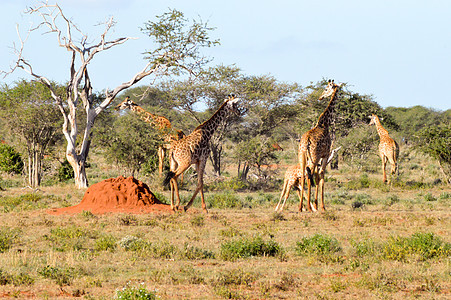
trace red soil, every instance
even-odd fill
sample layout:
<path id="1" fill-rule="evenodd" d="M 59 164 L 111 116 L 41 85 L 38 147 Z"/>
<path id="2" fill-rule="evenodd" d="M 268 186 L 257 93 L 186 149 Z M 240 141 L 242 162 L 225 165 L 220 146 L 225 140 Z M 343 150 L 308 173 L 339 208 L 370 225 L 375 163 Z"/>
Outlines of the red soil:
<path id="1" fill-rule="evenodd" d="M 81 202 L 76 206 L 54 209 L 48 213 L 56 215 L 65 214 L 75 214 L 84 211 L 89 211 L 94 214 L 115 213 L 134 213 L 171 212 L 170 206 L 160 202 L 150 190 L 147 185 L 131 176 L 127 178 L 120 177 L 107 179 L 91 186 L 87 190 Z"/>

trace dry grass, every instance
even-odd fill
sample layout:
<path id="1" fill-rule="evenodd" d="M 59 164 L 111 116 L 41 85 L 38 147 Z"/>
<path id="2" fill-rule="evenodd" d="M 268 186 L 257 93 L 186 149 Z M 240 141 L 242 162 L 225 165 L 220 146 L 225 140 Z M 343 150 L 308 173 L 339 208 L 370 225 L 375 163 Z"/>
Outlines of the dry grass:
<path id="1" fill-rule="evenodd" d="M 151 215 L 129 215 L 117 214 L 95 215 L 86 212 L 76 215 L 53 216 L 45 212 L 48 208 L 79 204 L 84 192 L 75 190 L 72 185 L 44 187 L 33 196 L 28 189 L 9 188 L 0 195 L 0 297 L 50 299 L 80 297 L 87 299 L 112 299 L 123 287 L 139 287 L 152 292 L 162 299 L 364 299 L 448 299 L 451 295 L 450 251 L 451 235 L 450 200 L 451 188 L 441 184 L 433 184 L 433 176 L 439 172 L 436 165 L 418 166 L 416 160 L 403 165 L 399 181 L 388 187 L 380 183 L 380 173 L 363 174 L 344 166 L 328 175 L 325 213 L 297 213 L 297 198 L 292 195 L 284 212 L 275 214 L 273 210 L 279 196 L 279 191 L 247 193 L 208 192 L 206 196 L 228 197 L 221 205 L 236 208 L 210 208 L 208 215 L 202 212 L 198 202 L 186 213 Z M 244 253 L 241 258 L 228 259 L 221 253 L 226 243 L 229 251 Z M 436 249 L 423 240 L 429 234 L 442 245 Z M 170 192 L 160 189 L 156 192 L 167 199 Z M 415 244 L 403 247 L 395 238 Z M 186 200 L 192 192 L 184 190 L 181 196 Z M 423 246 L 434 251 L 424 252 Z M 299 242 L 305 246 L 301 252 Z"/>

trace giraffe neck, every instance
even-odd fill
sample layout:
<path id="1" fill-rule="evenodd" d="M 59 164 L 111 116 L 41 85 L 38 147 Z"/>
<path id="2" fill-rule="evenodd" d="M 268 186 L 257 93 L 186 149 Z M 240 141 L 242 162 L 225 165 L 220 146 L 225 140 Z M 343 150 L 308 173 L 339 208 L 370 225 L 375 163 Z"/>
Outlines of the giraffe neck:
<path id="1" fill-rule="evenodd" d="M 388 136 L 389 135 L 387 130 L 382 127 L 384 126 L 382 126 L 378 117 L 375 118 L 375 123 L 377 131 L 380 137 Z"/>
<path id="2" fill-rule="evenodd" d="M 218 127 L 221 123 L 227 116 L 228 114 L 228 110 L 226 106 L 227 102 L 224 102 L 218 110 L 207 120 L 198 126 L 195 130 L 202 130 L 203 134 L 203 138 L 210 139 L 213 134 Z"/>
<path id="3" fill-rule="evenodd" d="M 139 117 L 139 118 L 145 122 L 153 125 L 159 129 L 164 129 L 169 127 L 164 124 L 157 121 L 159 121 L 159 116 L 157 116 L 145 110 L 141 107 L 137 105 L 131 107 L 131 110 L 135 112 Z"/>
<path id="4" fill-rule="evenodd" d="M 316 126 L 328 129 L 330 125 L 334 122 L 335 117 L 334 114 L 334 110 L 337 90 L 335 90 L 331 96 L 331 99 L 328 105 L 324 111 L 320 116 L 319 118 Z"/>

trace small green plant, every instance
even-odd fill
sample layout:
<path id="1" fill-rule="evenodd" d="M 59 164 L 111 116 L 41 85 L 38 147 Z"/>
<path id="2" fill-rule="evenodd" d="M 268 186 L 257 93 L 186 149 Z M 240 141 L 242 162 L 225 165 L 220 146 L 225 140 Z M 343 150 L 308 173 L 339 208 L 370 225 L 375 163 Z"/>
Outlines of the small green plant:
<path id="1" fill-rule="evenodd" d="M 242 238 L 235 240 L 228 241 L 221 244 L 220 249 L 220 257 L 225 260 L 234 260 L 240 258 L 245 258 L 253 256 L 275 256 L 280 255 L 283 251 L 282 247 L 276 242 L 272 240 L 265 241 L 259 236 L 252 238 Z"/>
<path id="2" fill-rule="evenodd" d="M 244 205 L 240 198 L 234 193 L 230 192 L 225 192 L 221 193 L 216 193 L 208 197 L 207 203 L 209 203 L 211 207 L 222 209 L 229 208 L 242 208 L 245 206 Z"/>
<path id="3" fill-rule="evenodd" d="M 219 272 L 212 281 L 212 285 L 215 286 L 240 285 L 244 285 L 249 286 L 259 277 L 256 273 L 250 272 L 245 272 L 240 269 L 234 269 L 232 270 L 228 270 L 223 272 Z"/>
<path id="4" fill-rule="evenodd" d="M 117 244 L 117 240 L 114 236 L 110 235 L 105 235 L 95 240 L 95 250 L 98 251 L 114 251 L 116 248 Z"/>
<path id="5" fill-rule="evenodd" d="M 385 259 L 405 261 L 409 258 L 412 258 L 420 260 L 425 260 L 436 257 L 446 257 L 451 255 L 451 243 L 443 242 L 440 237 L 435 236 L 433 233 L 416 233 L 409 237 L 392 237 L 382 245 L 382 254 Z"/>
<path id="6" fill-rule="evenodd" d="M 388 196 L 385 202 L 385 205 L 388 206 L 392 206 L 394 204 L 398 203 L 400 201 L 398 196 L 396 195 L 391 195 L 389 196 Z"/>
<path id="7" fill-rule="evenodd" d="M 377 244 L 371 239 L 364 239 L 360 241 L 351 241 L 351 243 L 357 255 L 357 256 L 361 257 L 368 256 L 373 256 L 380 251 Z"/>
<path id="8" fill-rule="evenodd" d="M 39 270 L 38 273 L 45 278 L 54 279 L 59 286 L 70 285 L 75 277 L 75 269 L 71 267 L 53 267 L 48 265 Z"/>
<path id="9" fill-rule="evenodd" d="M 191 246 L 186 243 L 184 246 L 182 253 L 182 256 L 187 259 L 192 260 L 207 259 L 211 259 L 215 258 L 215 254 L 211 251 L 209 250 L 205 250 L 197 247 Z"/>
<path id="10" fill-rule="evenodd" d="M 34 283 L 34 279 L 29 275 L 25 273 L 21 272 L 20 273 L 16 275 L 12 274 L 9 274 L 0 269 L 0 285 L 3 285 L 12 284 L 15 286 L 27 285 L 26 286 L 30 285 Z"/>
<path id="11" fill-rule="evenodd" d="M 157 299 L 156 294 L 153 292 L 149 291 L 145 288 L 143 283 L 139 286 L 133 286 L 128 283 L 126 286 L 119 290 L 116 290 L 116 294 L 114 298 L 114 299 L 129 300 L 152 300 Z"/>
<path id="12" fill-rule="evenodd" d="M 296 253 L 299 255 L 312 254 L 323 255 L 335 253 L 341 250 L 341 247 L 339 243 L 335 238 L 331 237 L 321 234 L 316 234 L 310 237 L 304 237 L 301 241 L 296 243 Z"/>
<path id="13" fill-rule="evenodd" d="M 120 247 L 127 251 L 131 251 L 140 252 L 151 249 L 151 243 L 134 236 L 126 236 L 117 242 Z"/>
<path id="14" fill-rule="evenodd" d="M 57 175 L 58 181 L 63 182 L 67 181 L 73 178 L 74 178 L 74 172 L 72 167 L 66 158 L 63 162 L 60 162 L 60 165 L 58 169 Z"/>
<path id="15" fill-rule="evenodd" d="M 437 197 L 436 199 L 431 193 L 426 193 L 424 196 L 424 200 L 427 201 L 437 201 Z"/>

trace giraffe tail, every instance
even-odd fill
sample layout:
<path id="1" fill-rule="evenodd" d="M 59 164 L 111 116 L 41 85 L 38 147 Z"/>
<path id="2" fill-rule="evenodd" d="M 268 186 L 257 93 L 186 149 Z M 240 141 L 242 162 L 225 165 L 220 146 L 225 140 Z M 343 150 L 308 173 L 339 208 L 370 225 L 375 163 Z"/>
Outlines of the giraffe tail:
<path id="1" fill-rule="evenodd" d="M 308 179 L 310 180 L 312 188 L 313 187 L 315 187 L 315 185 L 312 173 L 310 168 L 308 167 L 306 167 L 307 175 Z"/>
<path id="2" fill-rule="evenodd" d="M 166 176 L 163 182 L 164 187 L 165 186 L 169 185 L 171 179 L 174 178 L 175 174 L 174 172 L 170 171 L 169 171 Z"/>

